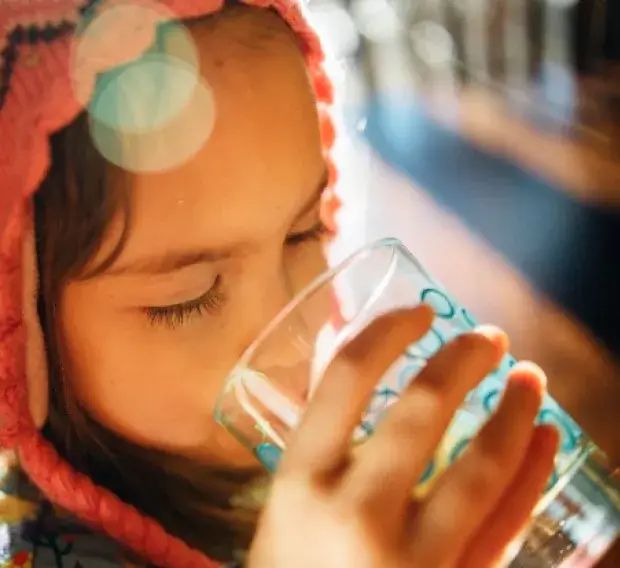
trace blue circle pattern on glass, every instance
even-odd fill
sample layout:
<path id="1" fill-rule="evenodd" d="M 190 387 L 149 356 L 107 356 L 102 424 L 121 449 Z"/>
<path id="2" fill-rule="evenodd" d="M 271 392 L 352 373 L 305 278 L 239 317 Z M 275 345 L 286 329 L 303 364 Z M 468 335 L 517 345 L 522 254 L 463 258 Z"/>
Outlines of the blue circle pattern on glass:
<path id="1" fill-rule="evenodd" d="M 467 325 L 471 327 L 472 329 L 476 327 L 477 323 L 475 319 L 465 308 L 461 308 L 460 313 L 461 311 L 461 316 Z"/>
<path id="2" fill-rule="evenodd" d="M 368 437 L 374 434 L 374 429 L 373 425 L 370 420 L 363 420 L 361 424 L 360 423 L 360 428 L 366 437 Z"/>
<path id="3" fill-rule="evenodd" d="M 434 326 L 419 342 L 407 349 L 405 356 L 409 361 L 398 377 L 398 389 L 406 388 L 412 378 L 425 364 L 427 359 L 433 355 L 449 338 L 445 337 L 438 328 Z M 475 328 L 476 321 L 466 309 L 458 307 L 443 291 L 433 288 L 425 288 L 421 293 L 421 300 L 430 305 L 440 319 L 449 321 L 458 330 L 466 331 Z M 537 421 L 555 425 L 564 437 L 561 452 L 568 456 L 578 448 L 581 431 L 550 397 L 546 397 Z M 497 407 L 505 384 L 505 378 L 511 367 L 516 364 L 516 360 L 508 355 L 499 367 L 472 393 L 477 395 L 487 416 L 493 413 Z M 398 399 L 400 393 L 390 388 L 380 388 L 375 391 L 375 395 L 361 428 L 368 436 L 372 435 L 377 422 L 388 407 Z M 450 462 L 456 460 L 472 441 L 468 438 L 461 441 L 453 448 L 449 458 Z M 431 461 L 422 479 L 433 473 L 437 465 Z M 559 479 L 559 473 L 555 471 L 551 479 Z"/>
<path id="4" fill-rule="evenodd" d="M 434 473 L 435 471 L 435 461 L 431 460 L 427 466 L 423 474 L 418 482 L 420 484 L 424 483 L 429 480 Z"/>
<path id="5" fill-rule="evenodd" d="M 393 404 L 398 401 L 400 397 L 398 392 L 388 387 L 381 387 L 375 391 L 368 410 L 369 414 L 377 421 L 381 418 L 387 409 Z"/>
<path id="6" fill-rule="evenodd" d="M 556 426 L 558 428 L 561 435 L 561 451 L 566 452 L 571 452 L 578 448 L 581 437 L 568 423 L 568 417 L 550 408 L 543 408 L 539 414 L 538 421 L 541 424 L 548 424 Z"/>
<path id="7" fill-rule="evenodd" d="M 453 304 L 446 294 L 438 289 L 430 288 L 424 288 L 421 293 L 421 301 L 431 306 L 438 317 L 442 319 L 451 319 L 456 315 L 456 310 Z"/>
<path id="8" fill-rule="evenodd" d="M 538 423 L 553 424 L 563 436 L 560 451 L 565 462 L 570 463 L 574 453 L 578 451 L 583 434 L 579 428 L 551 397 L 546 396 L 538 418 Z M 443 320 L 450 320 L 456 329 L 466 331 L 475 327 L 475 319 L 464 309 L 459 307 L 442 291 L 432 288 L 425 288 L 421 294 L 421 300 L 431 305 L 439 318 Z M 403 389 L 409 384 L 411 377 L 425 365 L 426 359 L 448 340 L 434 325 L 432 330 L 422 339 L 427 341 L 426 345 L 418 343 L 407 350 L 406 355 L 408 363 L 398 378 L 398 388 Z M 517 364 L 513 357 L 507 356 L 497 370 L 484 380 L 471 394 L 480 402 L 486 416 L 492 414 L 496 408 L 505 385 L 505 378 L 511 367 Z M 398 400 L 400 393 L 391 388 L 380 387 L 376 390 L 372 401 L 360 426 L 361 431 L 367 436 L 372 436 L 377 423 L 387 408 Z M 258 458 L 268 470 L 274 471 L 280 459 L 282 452 L 277 446 L 269 443 L 261 443 L 255 451 Z M 450 463 L 454 462 L 468 446 L 472 439 L 468 438 L 458 442 L 452 450 L 449 457 Z M 421 483 L 430 477 L 436 469 L 436 464 L 433 460 L 428 466 L 421 479 Z M 556 469 L 550 480 L 550 487 L 557 483 L 562 473 Z"/>
<path id="9" fill-rule="evenodd" d="M 282 455 L 282 450 L 271 443 L 263 442 L 255 450 L 256 455 L 260 462 L 271 472 L 275 471 Z"/>
<path id="10" fill-rule="evenodd" d="M 471 442 L 471 438 L 466 438 L 461 440 L 455 445 L 450 454 L 449 460 L 450 464 L 454 463 L 465 451 L 469 446 Z"/>
<path id="11" fill-rule="evenodd" d="M 492 414 L 496 409 L 499 403 L 500 398 L 501 394 L 499 389 L 493 389 L 484 395 L 483 402 L 483 407 L 487 414 Z"/>
<path id="12" fill-rule="evenodd" d="M 546 490 L 549 491 L 559 482 L 560 478 L 560 477 L 556 468 L 552 472 L 547 484 Z"/>
<path id="13" fill-rule="evenodd" d="M 546 395 L 537 421 L 542 423 L 553 424 L 561 433 L 563 442 L 559 452 L 570 458 L 573 453 L 579 450 L 579 443 L 582 437 L 581 430 L 572 420 L 550 397 Z M 460 307 L 443 291 L 433 288 L 426 288 L 421 292 L 420 300 L 432 306 L 438 318 L 444 320 L 449 319 L 456 329 L 469 330 L 474 328 L 476 324 L 475 320 L 465 309 Z M 496 370 L 475 389 L 474 393 L 481 402 L 486 415 L 490 415 L 496 408 L 505 385 L 505 379 L 510 369 L 516 364 L 516 360 L 508 355 Z M 552 477 L 552 482 L 559 479 L 560 473 L 556 470 Z M 440 335 L 439 330 L 434 331 Z M 456 458 L 451 457 L 451 461 Z"/>

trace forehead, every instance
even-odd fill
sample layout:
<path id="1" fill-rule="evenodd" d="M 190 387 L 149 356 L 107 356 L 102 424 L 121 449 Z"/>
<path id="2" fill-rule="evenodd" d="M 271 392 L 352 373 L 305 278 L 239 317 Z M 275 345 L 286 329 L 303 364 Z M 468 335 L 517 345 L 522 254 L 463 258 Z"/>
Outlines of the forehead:
<path id="1" fill-rule="evenodd" d="M 178 244 L 224 246 L 240 240 L 254 240 L 259 236 L 273 230 L 315 189 L 323 168 L 315 100 L 303 57 L 292 33 L 278 17 L 268 12 L 213 23 L 208 20 L 191 24 L 189 29 L 200 55 L 200 72 L 211 92 L 215 117 L 213 129 L 206 141 L 192 157 L 170 171 L 144 174 L 117 173 L 116 182 L 129 187 L 132 205 L 132 227 L 125 253 L 163 246 L 172 241 Z M 265 20 L 270 26 L 259 28 L 263 37 L 260 42 L 248 42 L 249 34 Z M 176 135 L 183 139 L 183 128 L 200 128 L 201 124 L 185 120 Z M 272 38 L 263 35 L 272 29 Z"/>

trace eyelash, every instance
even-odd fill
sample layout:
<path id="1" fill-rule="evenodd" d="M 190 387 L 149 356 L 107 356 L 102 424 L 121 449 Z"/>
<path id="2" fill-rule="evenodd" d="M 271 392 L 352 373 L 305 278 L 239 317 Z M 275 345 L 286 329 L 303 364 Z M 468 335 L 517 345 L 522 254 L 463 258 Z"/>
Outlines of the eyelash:
<path id="1" fill-rule="evenodd" d="M 164 325 L 169 328 L 174 329 L 186 323 L 192 316 L 201 316 L 207 313 L 213 315 L 217 313 L 226 302 L 226 298 L 222 286 L 222 277 L 218 276 L 213 285 L 206 293 L 195 299 L 182 303 L 174 305 L 158 307 L 150 307 L 145 309 L 146 316 L 152 325 Z"/>
<path id="2" fill-rule="evenodd" d="M 156 326 L 163 325 L 171 329 L 175 329 L 187 323 L 190 318 L 207 314 L 216 315 L 226 302 L 226 297 L 222 285 L 222 277 L 218 276 L 212 287 L 203 295 L 195 299 L 183 303 L 167 306 L 145 308 L 145 313 L 151 325 Z M 289 236 L 286 241 L 286 245 L 295 247 L 320 238 L 331 233 L 330 229 L 321 221 L 305 232 Z"/>
<path id="3" fill-rule="evenodd" d="M 308 242 L 317 240 L 324 236 L 330 235 L 331 231 L 327 225 L 321 220 L 307 231 L 287 237 L 286 244 L 290 246 L 297 246 Z"/>

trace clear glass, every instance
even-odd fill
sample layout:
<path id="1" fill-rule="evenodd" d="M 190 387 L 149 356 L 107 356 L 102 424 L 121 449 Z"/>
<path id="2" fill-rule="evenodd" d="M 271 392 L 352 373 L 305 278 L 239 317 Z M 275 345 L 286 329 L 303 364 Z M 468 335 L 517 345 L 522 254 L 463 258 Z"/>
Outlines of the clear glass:
<path id="1" fill-rule="evenodd" d="M 558 566 L 562 568 L 589 568 L 595 566 L 609 549 L 620 533 L 620 484 L 613 478 L 603 455 L 593 448 L 583 465 L 582 465 L 548 504 L 533 520 L 523 541 L 519 542 L 506 564 L 507 568 L 550 568 Z"/>
<path id="2" fill-rule="evenodd" d="M 372 400 L 355 433 L 352 443 L 361 443 L 372 434 L 382 416 L 435 353 L 449 340 L 474 328 L 476 323 L 472 315 L 429 275 L 411 253 L 396 239 L 385 239 L 365 247 L 334 268 L 322 274 L 291 301 L 271 322 L 242 356 L 228 380 L 216 406 L 216 419 L 259 459 L 266 468 L 273 471 L 319 382 L 327 365 L 340 348 L 379 315 L 424 303 L 431 305 L 436 315 L 432 328 L 421 340 L 410 346 L 379 381 Z M 498 368 L 470 393 L 456 415 L 436 453 L 414 491 L 419 497 L 426 492 L 438 474 L 456 460 L 497 406 L 510 369 L 517 361 L 507 354 Z M 546 396 L 538 417 L 539 423 L 553 423 L 561 433 L 562 439 L 553 474 L 536 513 L 541 519 L 583 468 L 596 447 L 574 421 L 551 397 Z M 542 563 L 522 566 L 560 566 Z"/>

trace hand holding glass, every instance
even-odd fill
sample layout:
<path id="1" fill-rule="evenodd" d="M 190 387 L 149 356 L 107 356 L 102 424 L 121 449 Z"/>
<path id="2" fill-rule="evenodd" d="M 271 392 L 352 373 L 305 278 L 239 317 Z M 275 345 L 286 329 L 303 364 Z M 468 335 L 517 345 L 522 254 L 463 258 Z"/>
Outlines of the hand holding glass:
<path id="1" fill-rule="evenodd" d="M 430 277 L 406 248 L 396 240 L 388 239 L 372 244 L 356 253 L 337 267 L 321 275 L 291 302 L 268 326 L 241 358 L 229 379 L 219 401 L 215 417 L 270 470 L 274 469 L 315 390 L 327 365 L 340 348 L 380 315 L 425 303 L 432 307 L 436 316 L 431 329 L 422 339 L 409 347 L 377 384 L 371 404 L 362 418 L 351 443 L 361 443 L 373 433 L 384 414 L 435 353 L 452 338 L 477 327 L 473 317 Z M 425 492 L 436 477 L 460 456 L 498 405 L 509 371 L 516 361 L 508 354 L 496 370 L 468 395 L 465 403 L 457 413 L 438 450 L 415 489 L 418 495 Z M 550 397 L 546 397 L 538 418 L 538 422 L 555 424 L 563 438 L 542 508 L 558 492 L 580 466 L 591 450 L 591 443 L 578 426 Z"/>

